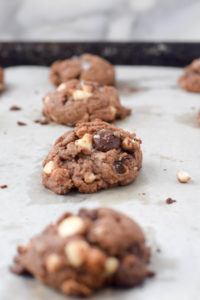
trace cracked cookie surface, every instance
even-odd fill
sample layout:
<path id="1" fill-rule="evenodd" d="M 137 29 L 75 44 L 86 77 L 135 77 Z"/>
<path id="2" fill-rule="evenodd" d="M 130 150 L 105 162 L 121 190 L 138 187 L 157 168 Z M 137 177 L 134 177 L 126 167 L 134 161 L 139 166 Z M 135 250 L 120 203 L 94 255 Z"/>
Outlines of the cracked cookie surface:
<path id="1" fill-rule="evenodd" d="M 43 114 L 49 119 L 57 123 L 71 126 L 75 125 L 79 121 L 89 121 L 93 120 L 97 118 L 109 122 L 113 121 L 116 119 L 122 119 L 129 115 L 131 111 L 122 106 L 120 103 L 118 92 L 114 87 L 108 86 L 103 86 L 97 83 L 86 81 L 74 80 L 70 80 L 70 81 L 63 83 L 59 86 L 55 92 L 49 93 L 46 96 L 43 100 L 44 104 Z"/>
<path id="2" fill-rule="evenodd" d="M 79 192 L 86 193 L 92 193 L 102 189 L 128 184 L 135 180 L 139 173 L 139 170 L 142 166 L 142 153 L 140 148 L 141 140 L 136 138 L 135 134 L 132 134 L 100 120 L 96 120 L 91 122 L 84 122 L 80 123 L 72 130 L 67 131 L 58 139 L 45 160 L 43 164 L 43 171 L 42 175 L 43 185 L 58 194 L 67 194 L 71 189 L 76 188 Z"/>
<path id="3" fill-rule="evenodd" d="M 105 286 L 132 287 L 141 284 L 145 278 L 152 274 L 147 268 L 150 256 L 150 250 L 145 244 L 145 238 L 140 226 L 127 216 L 123 214 L 108 208 L 98 208 L 93 210 L 81 209 L 77 216 L 70 213 L 66 213 L 59 219 L 55 225 L 49 225 L 42 233 L 31 239 L 29 243 L 23 246 L 18 247 L 18 254 L 14 259 L 15 265 L 11 267 L 11 271 L 17 274 L 22 274 L 28 272 L 42 282 L 68 295 L 79 296 L 88 296 Z"/>
<path id="4" fill-rule="evenodd" d="M 183 74 L 179 79 L 179 83 L 180 87 L 187 91 L 192 92 L 200 93 L 200 58 L 192 61 L 192 63 L 186 67 Z"/>
<path id="5" fill-rule="evenodd" d="M 79 57 L 72 57 L 71 59 L 67 59 L 62 61 L 56 61 L 51 65 L 50 74 L 50 79 L 53 84 L 57 86 L 66 81 L 73 79 L 77 79 L 97 82 L 101 84 L 110 85 L 114 85 L 115 81 L 115 71 L 113 66 L 109 62 L 102 58 L 96 55 L 88 54 L 84 54 Z"/>

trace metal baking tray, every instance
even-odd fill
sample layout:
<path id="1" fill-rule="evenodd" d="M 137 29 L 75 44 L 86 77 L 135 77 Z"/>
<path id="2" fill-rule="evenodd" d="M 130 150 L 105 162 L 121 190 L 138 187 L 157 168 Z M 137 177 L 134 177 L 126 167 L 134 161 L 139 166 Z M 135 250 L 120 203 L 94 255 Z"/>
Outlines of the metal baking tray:
<path id="1" fill-rule="evenodd" d="M 6 87 L 4 93 L 0 95 L 0 185 L 7 184 L 8 189 L 0 189 L 1 212 L 0 217 L 0 237 L 1 241 L 0 254 L 0 300 L 69 299 L 32 278 L 15 276 L 9 272 L 8 268 L 19 244 L 24 244 L 34 235 L 41 231 L 47 224 L 54 221 L 65 211 L 77 212 L 80 207 L 108 206 L 126 213 L 138 222 L 144 230 L 148 244 L 153 248 L 150 269 L 156 271 L 156 276 L 145 281 L 143 285 L 132 289 L 124 290 L 105 289 L 90 298 L 94 299 L 161 300 L 194 300 L 199 299 L 200 289 L 200 261 L 199 257 L 200 241 L 200 220 L 199 216 L 200 206 L 199 196 L 200 170 L 199 166 L 200 130 L 196 120 L 197 111 L 200 107 L 200 94 L 187 93 L 178 87 L 177 80 L 182 72 L 182 67 L 200 54 L 200 44 L 145 43 L 5 43 L 0 43 L 0 65 L 6 66 Z M 115 122 L 117 126 L 135 132 L 143 141 L 142 147 L 144 159 L 142 169 L 135 182 L 127 186 L 110 189 L 93 194 L 83 194 L 72 192 L 65 196 L 56 195 L 41 185 L 41 164 L 55 140 L 70 127 L 53 123 L 43 126 L 33 121 L 41 117 L 42 103 L 41 99 L 48 92 L 55 89 L 48 80 L 49 65 L 53 60 L 77 55 L 83 52 L 89 52 L 101 55 L 117 65 L 117 84 L 121 97 L 122 104 L 133 109 L 131 116 L 124 120 Z M 187 170 L 193 179 L 187 184 L 180 184 L 176 178 L 176 172 L 182 169 Z M 13 104 L 21 107 L 22 111 L 9 111 Z M 168 206 L 165 200 L 170 197 L 178 201 Z M 25 122 L 28 126 L 18 126 L 17 121 Z"/>

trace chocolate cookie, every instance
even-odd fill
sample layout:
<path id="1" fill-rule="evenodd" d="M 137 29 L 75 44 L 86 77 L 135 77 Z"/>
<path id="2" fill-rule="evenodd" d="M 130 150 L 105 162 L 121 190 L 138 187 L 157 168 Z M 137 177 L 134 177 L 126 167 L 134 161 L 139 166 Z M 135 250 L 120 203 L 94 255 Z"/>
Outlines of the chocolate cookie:
<path id="1" fill-rule="evenodd" d="M 79 296 L 89 296 L 97 290 L 109 285 L 120 287 L 132 287 L 141 284 L 147 276 L 151 276 L 153 273 L 148 271 L 147 266 L 150 256 L 150 249 L 145 246 L 145 237 L 140 227 L 131 219 L 127 216 L 123 214 L 108 208 L 99 208 L 93 210 L 81 209 L 77 216 L 70 213 L 66 213 L 59 219 L 55 225 L 49 225 L 42 233 L 31 239 L 27 245 L 18 247 L 18 254 L 14 259 L 15 265 L 11 267 L 11 271 L 18 274 L 22 274 L 28 272 L 42 282 L 68 295 Z"/>
<path id="2" fill-rule="evenodd" d="M 116 119 L 122 119 L 129 115 L 131 111 L 125 108 L 120 104 L 119 97 L 117 90 L 113 87 L 109 86 L 103 86 L 97 83 L 86 81 L 81 81 L 75 79 L 61 84 L 57 89 L 57 91 L 47 94 L 43 100 L 44 104 L 44 108 L 43 113 L 48 119 L 60 124 L 70 125 L 75 125 L 79 121 L 90 121 L 98 118 L 102 120 L 110 122 Z"/>
<path id="3" fill-rule="evenodd" d="M 4 88 L 4 71 L 0 66 L 0 93 Z"/>
<path id="4" fill-rule="evenodd" d="M 137 176 L 142 165 L 142 153 L 140 147 L 141 140 L 137 139 L 134 134 L 132 134 L 100 120 L 96 120 L 91 122 L 79 123 L 74 130 L 68 131 L 59 138 L 43 163 L 43 171 L 42 175 L 43 181 L 43 185 L 58 194 L 67 194 L 72 188 L 76 188 L 79 192 L 86 193 L 92 193 L 98 190 L 121 185 L 126 185 L 134 181 Z"/>
<path id="5" fill-rule="evenodd" d="M 51 66 L 50 75 L 50 79 L 53 84 L 57 86 L 66 81 L 73 79 L 77 79 L 97 82 L 101 84 L 110 85 L 114 85 L 115 81 L 115 72 L 113 66 L 109 62 L 98 56 L 89 54 L 84 54 L 79 57 L 72 57 L 71 59 L 67 59 L 62 61 L 58 61 L 54 62 Z"/>
<path id="6" fill-rule="evenodd" d="M 198 59 L 193 60 L 191 64 L 185 68 L 184 74 L 179 78 L 179 83 L 180 87 L 186 90 L 186 91 L 200 93 L 200 58 Z"/>

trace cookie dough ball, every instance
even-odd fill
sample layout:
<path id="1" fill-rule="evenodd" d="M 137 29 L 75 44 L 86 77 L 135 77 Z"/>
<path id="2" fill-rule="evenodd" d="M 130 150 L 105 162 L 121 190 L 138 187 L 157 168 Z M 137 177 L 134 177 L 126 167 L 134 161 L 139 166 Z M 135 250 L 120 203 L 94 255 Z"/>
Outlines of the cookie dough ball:
<path id="1" fill-rule="evenodd" d="M 4 71 L 0 66 L 0 93 L 4 88 Z"/>
<path id="2" fill-rule="evenodd" d="M 200 58 L 193 60 L 193 61 L 190 65 L 186 67 L 184 73 L 179 79 L 179 83 L 180 87 L 186 90 L 186 91 L 200 93 Z"/>
<path id="3" fill-rule="evenodd" d="M 71 189 L 76 188 L 79 192 L 86 193 L 93 193 L 101 189 L 105 189 L 120 185 L 126 185 L 134 181 L 137 176 L 142 165 L 142 153 L 140 148 L 141 140 L 137 139 L 135 135 L 118 128 L 105 122 L 98 120 L 94 120 L 93 122 L 78 123 L 74 130 L 68 131 L 59 138 L 43 163 L 43 171 L 42 175 L 43 181 L 43 185 L 58 194 L 67 194 Z"/>
<path id="4" fill-rule="evenodd" d="M 50 72 L 50 79 L 53 84 L 57 86 L 66 81 L 73 79 L 77 79 L 97 82 L 101 84 L 110 85 L 114 85 L 115 81 L 115 72 L 113 66 L 109 62 L 98 56 L 89 54 L 84 54 L 79 57 L 75 57 L 70 59 L 68 59 L 61 61 L 57 61 L 52 64 Z"/>
<path id="5" fill-rule="evenodd" d="M 55 225 L 49 225 L 42 233 L 31 239 L 27 245 L 18 247 L 18 254 L 14 260 L 15 264 L 11 269 L 14 273 L 21 274 L 28 272 L 42 282 L 68 295 L 79 296 L 87 296 L 104 287 L 110 285 L 120 287 L 132 287 L 141 284 L 147 276 L 153 274 L 146 269 L 150 256 L 150 249 L 146 247 L 144 234 L 139 226 L 131 219 L 127 216 L 123 214 L 108 208 L 99 208 L 94 210 L 81 209 L 77 216 L 67 212 L 59 219 Z"/>
<path id="6" fill-rule="evenodd" d="M 86 81 L 81 81 L 75 79 L 61 84 L 57 89 L 57 91 L 47 94 L 43 100 L 44 104 L 44 108 L 43 113 L 47 118 L 47 119 L 55 121 L 56 123 L 63 124 L 71 126 L 76 124 L 79 121 L 90 121 L 98 118 L 102 120 L 110 122 L 116 119 L 122 119 L 129 115 L 131 111 L 125 108 L 120 104 L 119 97 L 117 90 L 113 87 L 109 86 L 103 86 L 97 83 Z"/>

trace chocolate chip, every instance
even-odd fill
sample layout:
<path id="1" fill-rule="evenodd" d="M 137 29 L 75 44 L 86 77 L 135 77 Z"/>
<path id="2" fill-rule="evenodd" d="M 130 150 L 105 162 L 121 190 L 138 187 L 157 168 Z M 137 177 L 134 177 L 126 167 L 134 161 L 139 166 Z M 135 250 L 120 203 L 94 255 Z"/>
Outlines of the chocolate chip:
<path id="1" fill-rule="evenodd" d="M 14 106 L 16 105 L 10 107 L 10 111 L 17 111 L 22 109 L 18 106 Z"/>
<path id="2" fill-rule="evenodd" d="M 5 183 L 5 185 L 1 185 L 0 188 L 3 189 L 7 188 L 8 187 Z"/>
<path id="3" fill-rule="evenodd" d="M 173 198 L 169 198 L 167 199 L 166 200 L 167 205 L 168 204 L 171 204 L 177 201 L 172 199 Z"/>
<path id="4" fill-rule="evenodd" d="M 93 139 L 95 148 L 100 151 L 104 152 L 108 151 L 112 149 L 117 149 L 120 145 L 120 139 L 114 135 L 112 131 L 111 130 L 107 130 L 104 129 L 100 130 L 94 135 Z"/>
<path id="5" fill-rule="evenodd" d="M 23 122 L 19 121 L 16 123 L 20 126 L 26 126 L 27 124 Z"/>
<path id="6" fill-rule="evenodd" d="M 114 164 L 115 169 L 117 173 L 121 174 L 125 173 L 126 170 L 122 162 L 123 161 L 115 161 Z"/>
<path id="7" fill-rule="evenodd" d="M 38 119 L 33 122 L 38 123 L 41 125 L 46 125 L 50 123 L 48 119 L 40 119 L 42 120 Z"/>

